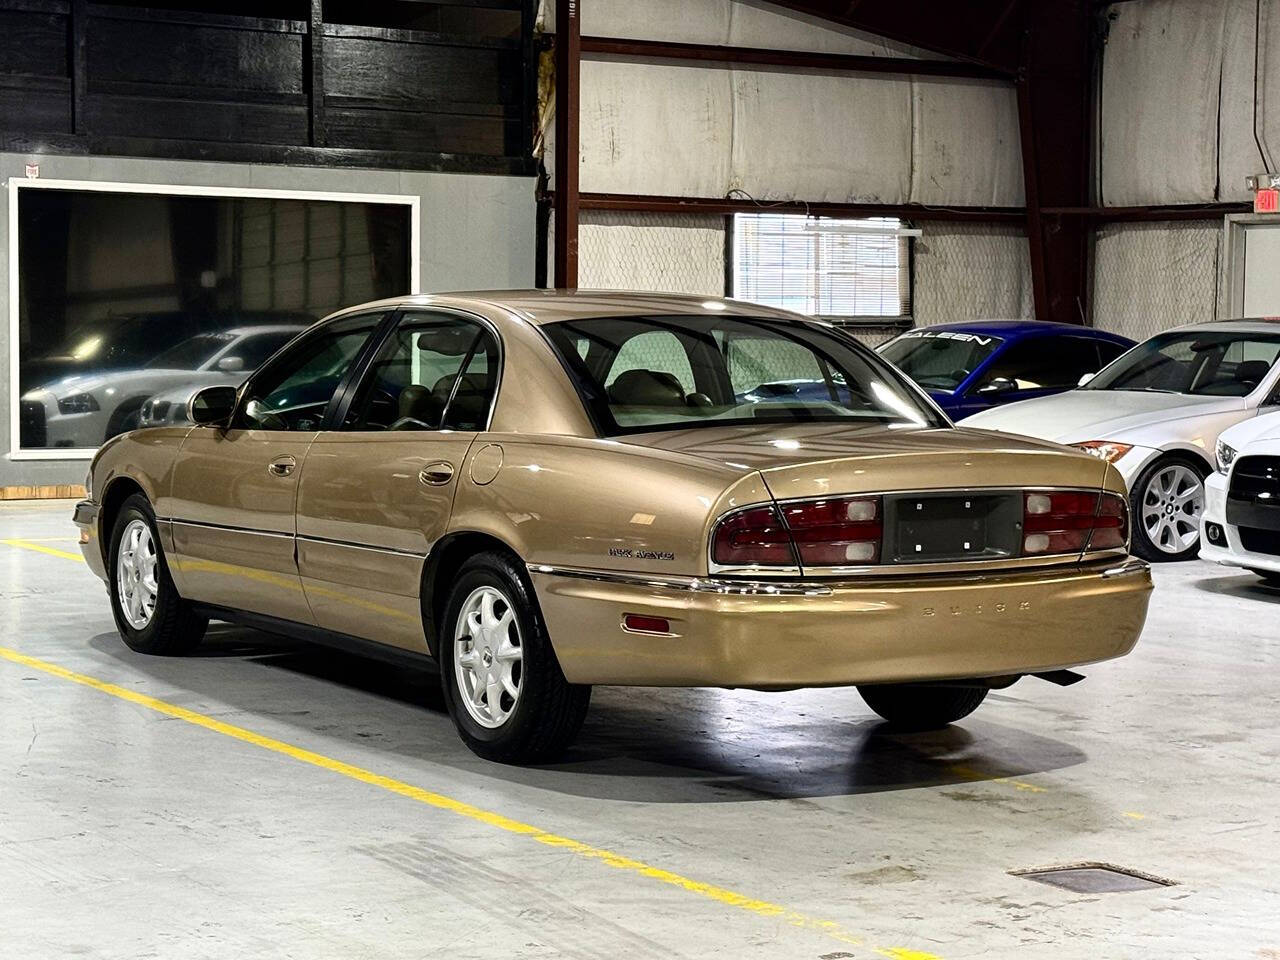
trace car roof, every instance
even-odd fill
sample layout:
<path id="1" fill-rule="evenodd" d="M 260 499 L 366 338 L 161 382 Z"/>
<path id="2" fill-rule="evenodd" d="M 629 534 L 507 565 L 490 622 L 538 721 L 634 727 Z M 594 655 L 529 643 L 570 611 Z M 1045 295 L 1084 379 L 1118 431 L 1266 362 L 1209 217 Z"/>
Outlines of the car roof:
<path id="1" fill-rule="evenodd" d="M 1254 333 L 1259 332 L 1275 334 L 1280 332 L 1280 317 L 1256 317 L 1252 318 L 1231 318 L 1174 327 L 1161 333 L 1190 331 L 1188 332 L 1223 332 L 1225 327 L 1227 332 Z"/>
<path id="2" fill-rule="evenodd" d="M 1130 339 L 1121 335 L 1083 325 L 1024 319 L 975 319 L 977 320 L 945 323 L 914 328 L 918 330 L 931 330 L 993 335 L 1012 339 L 1031 336 L 1055 334 L 1102 339 L 1118 342 L 1131 343 Z"/>
<path id="3" fill-rule="evenodd" d="M 370 309 L 421 306 L 483 306 L 508 310 L 537 325 L 567 320 L 610 316 L 677 315 L 704 315 L 712 312 L 731 315 L 832 324 L 799 313 L 728 298 L 636 291 L 573 290 L 557 289 L 525 289 L 517 290 L 470 291 L 396 297 L 364 304 L 341 311 L 334 316 Z"/>
<path id="4" fill-rule="evenodd" d="M 299 321 L 298 323 L 280 324 L 262 324 L 233 327 L 206 331 L 195 336 L 211 336 L 229 335 L 238 336 L 280 333 L 296 333 L 306 329 L 310 324 Z"/>

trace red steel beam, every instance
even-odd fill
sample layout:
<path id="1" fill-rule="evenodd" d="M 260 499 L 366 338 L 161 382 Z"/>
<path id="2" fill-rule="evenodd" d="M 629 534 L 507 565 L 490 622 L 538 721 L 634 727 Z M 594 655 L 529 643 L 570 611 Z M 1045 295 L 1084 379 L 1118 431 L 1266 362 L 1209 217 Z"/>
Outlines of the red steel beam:
<path id="1" fill-rule="evenodd" d="M 596 193 L 579 194 L 579 207 L 585 210 L 606 210 L 651 213 L 686 213 L 720 215 L 764 212 L 807 213 L 815 216 L 844 217 L 894 216 L 917 221 L 960 221 L 1023 224 L 1026 213 L 1023 207 L 945 207 L 910 204 L 849 203 L 786 201 L 754 201 L 747 199 Z"/>
<path id="2" fill-rule="evenodd" d="M 1013 79 L 1010 73 L 973 62 L 827 53 L 787 50 L 588 36 L 581 39 L 581 49 L 584 54 L 690 61 L 713 64 L 742 64 L 851 72 L 989 79 Z"/>
<path id="3" fill-rule="evenodd" d="M 579 0 L 556 0 L 555 87 L 555 147 L 554 246 L 553 257 L 554 281 L 557 287 L 576 289 L 578 280 L 579 159 L 579 138 L 581 37 L 579 11 Z"/>

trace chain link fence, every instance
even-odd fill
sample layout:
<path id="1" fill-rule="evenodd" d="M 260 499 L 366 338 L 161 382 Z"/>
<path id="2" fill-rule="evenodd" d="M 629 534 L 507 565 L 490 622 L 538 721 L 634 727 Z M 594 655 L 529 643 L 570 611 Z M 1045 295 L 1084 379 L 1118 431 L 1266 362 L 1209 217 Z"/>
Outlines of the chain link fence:
<path id="1" fill-rule="evenodd" d="M 1094 258 L 1094 326 L 1140 341 L 1177 325 L 1216 319 L 1222 235 L 1222 220 L 1113 224 L 1102 227 L 1097 231 Z"/>

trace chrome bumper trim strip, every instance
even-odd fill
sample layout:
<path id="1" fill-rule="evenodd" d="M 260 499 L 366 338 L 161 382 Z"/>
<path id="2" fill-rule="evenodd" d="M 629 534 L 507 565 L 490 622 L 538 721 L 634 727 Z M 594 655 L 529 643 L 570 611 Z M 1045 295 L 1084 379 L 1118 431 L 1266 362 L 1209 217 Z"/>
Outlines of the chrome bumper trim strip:
<path id="1" fill-rule="evenodd" d="M 1109 579 L 1142 573 L 1150 568 L 1150 564 L 1140 559 L 1130 558 L 1120 565 L 1103 570 L 1100 576 L 1104 579 Z"/>
<path id="2" fill-rule="evenodd" d="M 808 596 L 829 596 L 833 592 L 830 586 L 814 583 L 731 580 L 707 578 L 605 572 L 528 563 L 529 572 L 578 579 L 673 590 L 730 595 Z"/>

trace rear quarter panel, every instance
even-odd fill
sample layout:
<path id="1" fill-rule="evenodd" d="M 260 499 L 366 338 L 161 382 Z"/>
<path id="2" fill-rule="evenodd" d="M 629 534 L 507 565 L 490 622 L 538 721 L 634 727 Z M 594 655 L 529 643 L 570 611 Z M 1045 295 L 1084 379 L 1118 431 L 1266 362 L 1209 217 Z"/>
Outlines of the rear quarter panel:
<path id="1" fill-rule="evenodd" d="M 746 504 L 770 501 L 769 494 L 759 474 L 655 450 L 640 450 L 615 441 L 564 437 L 533 438 L 520 434 L 485 434 L 472 446 L 457 492 L 449 533 L 469 531 L 489 534 L 508 544 L 527 563 L 588 569 L 693 576 L 707 575 L 706 537 L 712 520 L 727 510 Z"/>

